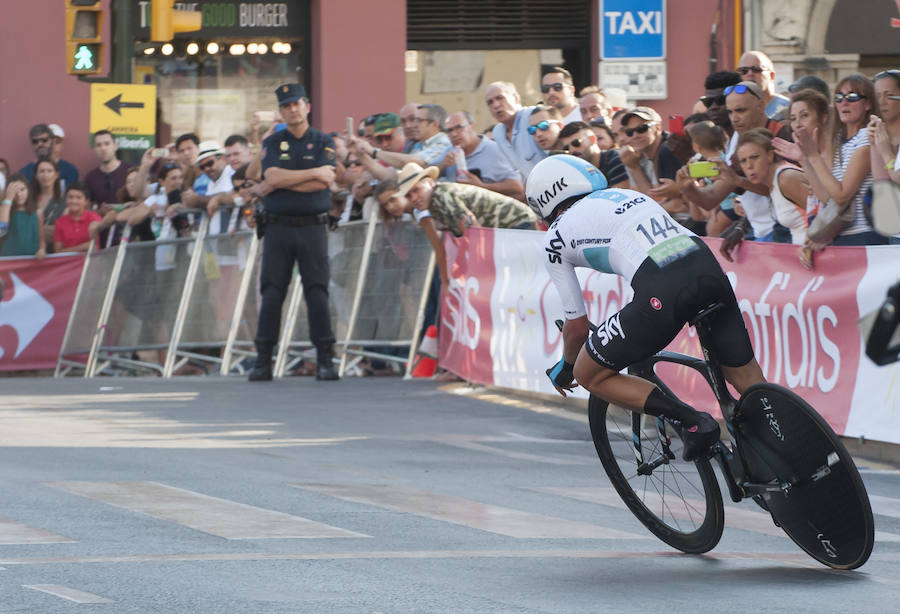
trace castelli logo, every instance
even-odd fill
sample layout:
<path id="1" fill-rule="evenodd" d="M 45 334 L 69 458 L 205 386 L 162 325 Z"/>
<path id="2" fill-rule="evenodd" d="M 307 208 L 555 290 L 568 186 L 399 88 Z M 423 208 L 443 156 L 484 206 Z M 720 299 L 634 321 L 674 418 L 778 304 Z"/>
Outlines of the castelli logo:
<path id="1" fill-rule="evenodd" d="M 650 304 L 653 309 L 657 311 L 661 310 L 662 306 L 662 304 L 660 300 L 656 297 L 652 297 L 650 300 Z"/>

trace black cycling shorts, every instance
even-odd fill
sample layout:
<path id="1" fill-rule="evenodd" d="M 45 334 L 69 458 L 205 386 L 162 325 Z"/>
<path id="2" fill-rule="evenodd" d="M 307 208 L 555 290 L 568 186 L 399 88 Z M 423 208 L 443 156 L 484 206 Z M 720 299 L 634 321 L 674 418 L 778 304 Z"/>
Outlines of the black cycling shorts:
<path id="1" fill-rule="evenodd" d="M 723 366 L 738 367 L 747 364 L 754 356 L 751 343 L 731 285 L 708 247 L 698 238 L 693 238 L 699 248 L 661 268 L 649 257 L 638 269 L 632 280 L 635 298 L 621 310 L 599 325 L 596 331 L 590 335 L 585 345 L 588 354 L 601 366 L 620 371 L 664 349 L 677 335 L 685 324 L 700 312 L 718 301 L 725 306 L 711 314 L 712 338 L 711 349 Z"/>

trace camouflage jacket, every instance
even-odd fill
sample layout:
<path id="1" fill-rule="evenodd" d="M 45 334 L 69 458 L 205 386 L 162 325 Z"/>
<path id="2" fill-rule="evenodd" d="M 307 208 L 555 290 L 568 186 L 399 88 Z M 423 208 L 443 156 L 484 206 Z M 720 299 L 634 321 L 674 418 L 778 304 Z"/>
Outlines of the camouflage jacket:
<path id="1" fill-rule="evenodd" d="M 460 222 L 465 221 L 464 227 L 470 226 L 474 222 L 483 227 L 506 228 L 515 228 L 528 223 L 534 224 L 538 218 L 526 204 L 505 195 L 472 185 L 448 182 L 438 182 L 434 188 L 429 209 L 438 225 L 449 230 L 456 236 L 461 236 Z"/>

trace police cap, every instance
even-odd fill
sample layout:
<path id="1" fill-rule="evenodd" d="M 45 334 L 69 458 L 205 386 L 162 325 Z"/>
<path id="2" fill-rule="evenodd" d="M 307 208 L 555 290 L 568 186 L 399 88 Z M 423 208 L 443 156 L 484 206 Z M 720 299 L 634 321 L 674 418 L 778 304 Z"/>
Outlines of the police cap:
<path id="1" fill-rule="evenodd" d="M 296 83 L 280 85 L 275 91 L 278 101 L 279 106 L 298 101 L 302 98 L 306 98 L 307 96 L 304 86 Z"/>

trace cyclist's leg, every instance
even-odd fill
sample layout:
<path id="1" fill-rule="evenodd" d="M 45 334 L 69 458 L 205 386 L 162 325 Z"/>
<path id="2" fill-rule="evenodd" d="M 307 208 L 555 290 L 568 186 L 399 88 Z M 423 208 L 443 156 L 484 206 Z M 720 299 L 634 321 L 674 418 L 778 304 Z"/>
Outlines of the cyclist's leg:
<path id="1" fill-rule="evenodd" d="M 667 310 L 668 297 L 663 298 L 660 305 L 638 297 L 597 327 L 580 351 L 574 367 L 575 379 L 595 396 L 636 412 L 678 420 L 683 425 L 684 457 L 690 461 L 719 439 L 719 424 L 707 413 L 698 411 L 665 393 L 654 384 L 638 377 L 619 373 L 626 367 L 647 358 L 666 346 L 677 334 L 683 324 L 671 310 Z"/>
<path id="2" fill-rule="evenodd" d="M 765 382 L 765 379 L 758 361 L 754 357 L 747 363 L 739 367 L 730 367 L 722 365 L 722 370 L 727 381 L 733 385 L 741 396 L 747 388 L 754 384 Z"/>

